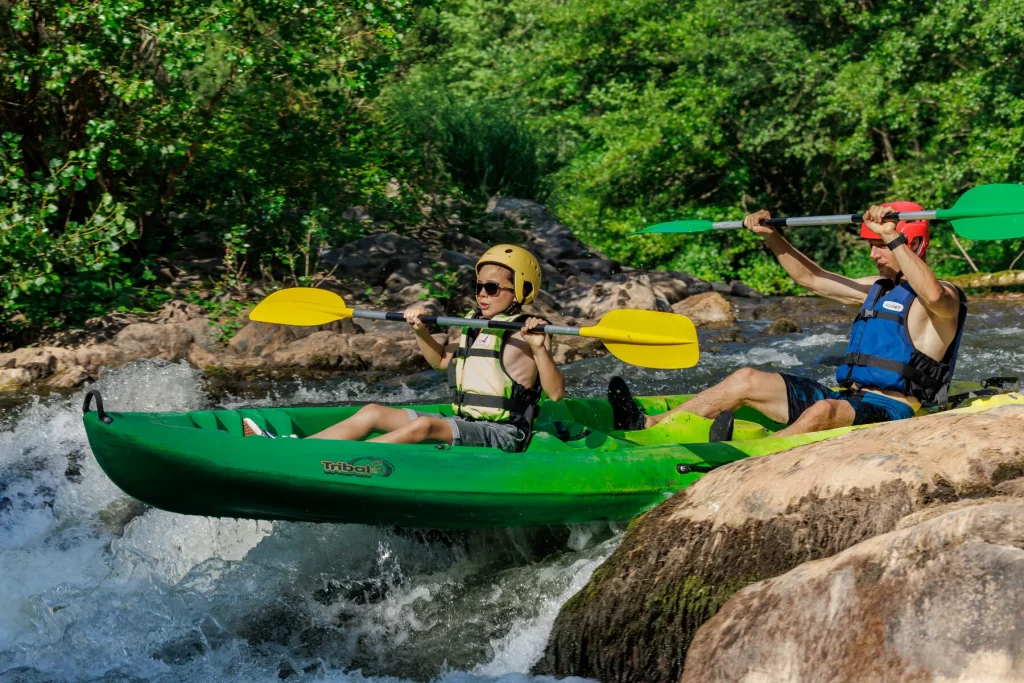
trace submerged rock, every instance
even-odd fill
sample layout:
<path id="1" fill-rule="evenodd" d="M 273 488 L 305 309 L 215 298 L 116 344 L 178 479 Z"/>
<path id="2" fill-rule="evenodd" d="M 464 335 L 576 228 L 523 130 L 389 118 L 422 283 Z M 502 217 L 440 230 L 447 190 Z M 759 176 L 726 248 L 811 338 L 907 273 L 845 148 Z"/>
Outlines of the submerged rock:
<path id="1" fill-rule="evenodd" d="M 1024 474 L 1024 407 L 1008 406 L 975 415 L 951 413 L 880 425 L 769 456 L 742 460 L 718 469 L 635 522 L 614 555 L 595 572 L 589 584 L 563 606 L 536 672 L 622 681 L 678 681 L 693 634 L 735 593 L 747 585 L 781 574 L 805 562 L 833 555 L 862 541 L 895 529 L 899 521 L 910 513 L 963 498 L 996 495 L 996 485 Z"/>
<path id="2" fill-rule="evenodd" d="M 1018 681 L 1024 660 L 1024 519 L 1024 500 L 1000 499 L 1005 502 L 972 505 L 866 541 L 832 557 L 800 565 L 784 575 L 744 588 L 698 631 L 687 656 L 682 683 L 753 680 L 850 681 L 936 680 L 951 681 Z"/>

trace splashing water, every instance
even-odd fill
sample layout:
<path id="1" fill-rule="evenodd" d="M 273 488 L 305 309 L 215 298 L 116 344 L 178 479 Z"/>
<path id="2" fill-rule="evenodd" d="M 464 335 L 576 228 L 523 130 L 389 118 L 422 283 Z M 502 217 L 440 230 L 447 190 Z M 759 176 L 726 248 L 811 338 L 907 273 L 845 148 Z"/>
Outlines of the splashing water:
<path id="1" fill-rule="evenodd" d="M 92 457 L 80 420 L 81 393 L 71 397 L 28 398 L 0 415 L 0 681 L 273 681 L 277 680 L 503 682 L 544 680 L 525 674 L 541 656 L 557 612 L 616 548 L 623 529 L 606 525 L 579 525 L 558 529 L 445 533 L 350 525 L 328 525 L 187 517 L 149 508 L 123 495 L 105 476 Z M 846 341 L 844 325 L 816 325 L 799 334 L 763 337 L 764 321 L 743 324 L 737 341 L 713 342 L 714 333 L 701 333 L 704 355 L 699 366 L 683 372 L 647 370 L 626 366 L 608 357 L 582 361 L 566 368 L 567 386 L 575 396 L 603 394 L 611 374 L 623 374 L 639 394 L 687 393 L 707 387 L 741 365 L 798 373 L 828 382 Z M 107 373 L 97 384 L 110 410 L 186 411 L 213 407 L 199 374 L 184 365 L 147 360 Z M 369 402 L 424 402 L 442 399 L 445 381 L 438 373 L 423 373 L 412 378 L 368 382 L 355 375 L 328 382 L 286 385 L 262 400 L 226 399 L 223 407 Z M 965 336 L 957 377 L 971 379 L 1024 372 L 1024 354 L 1016 337 L 1024 322 L 1024 309 L 989 303 L 976 312 Z"/>

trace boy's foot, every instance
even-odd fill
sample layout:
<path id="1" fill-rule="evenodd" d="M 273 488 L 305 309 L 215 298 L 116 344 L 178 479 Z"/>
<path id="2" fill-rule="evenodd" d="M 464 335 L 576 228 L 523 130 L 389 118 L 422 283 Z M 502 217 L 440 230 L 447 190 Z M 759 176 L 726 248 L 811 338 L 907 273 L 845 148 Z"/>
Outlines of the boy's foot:
<path id="1" fill-rule="evenodd" d="M 724 410 L 713 420 L 709 434 L 709 442 L 720 442 L 732 440 L 734 428 L 734 413 L 730 410 Z"/>
<path id="2" fill-rule="evenodd" d="M 277 437 L 264 430 L 250 418 L 243 418 L 242 422 L 243 426 L 243 437 L 260 436 L 273 439 Z"/>
<path id="3" fill-rule="evenodd" d="M 626 382 L 621 377 L 613 376 L 610 381 L 608 387 L 608 400 L 613 412 L 613 426 L 614 430 L 637 431 L 645 428 L 645 412 L 634 400 Z"/>

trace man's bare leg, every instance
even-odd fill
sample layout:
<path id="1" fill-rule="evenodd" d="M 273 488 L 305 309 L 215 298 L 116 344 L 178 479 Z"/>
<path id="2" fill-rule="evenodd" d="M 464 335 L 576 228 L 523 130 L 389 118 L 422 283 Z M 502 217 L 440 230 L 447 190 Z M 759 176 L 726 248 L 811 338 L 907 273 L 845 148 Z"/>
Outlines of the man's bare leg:
<path id="1" fill-rule="evenodd" d="M 741 406 L 748 406 L 757 410 L 770 419 L 783 424 L 787 423 L 789 413 L 785 382 L 779 374 L 760 371 L 752 368 L 743 368 L 733 373 L 720 383 L 701 392 L 670 411 L 654 416 L 645 416 L 645 428 L 652 427 L 672 415 L 683 411 L 692 413 L 710 419 L 717 417 L 722 411 L 735 409 Z"/>
<path id="2" fill-rule="evenodd" d="M 403 409 L 396 409 L 374 404 L 367 404 L 359 409 L 354 415 L 322 431 L 306 438 L 341 440 L 361 440 L 374 431 L 392 432 L 413 421 L 407 412 Z"/>
<path id="3" fill-rule="evenodd" d="M 399 444 L 412 444 L 424 442 L 429 440 L 452 444 L 454 436 L 449 422 L 443 418 L 425 417 L 420 416 L 412 420 L 397 429 L 373 438 L 368 441 L 373 442 Z"/>
<path id="4" fill-rule="evenodd" d="M 824 400 L 815 403 L 805 410 L 793 424 L 775 433 L 775 436 L 786 436 L 824 430 L 853 425 L 856 415 L 854 409 L 848 401 L 842 400 Z"/>

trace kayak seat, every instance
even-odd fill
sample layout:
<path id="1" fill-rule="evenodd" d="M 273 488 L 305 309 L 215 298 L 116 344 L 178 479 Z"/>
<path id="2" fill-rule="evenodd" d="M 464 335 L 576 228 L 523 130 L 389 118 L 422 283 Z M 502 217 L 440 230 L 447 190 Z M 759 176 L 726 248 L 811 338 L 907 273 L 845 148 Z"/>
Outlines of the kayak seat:
<path id="1" fill-rule="evenodd" d="M 236 436 L 242 436 L 242 428 L 241 417 L 235 411 L 223 410 L 204 410 L 202 411 L 191 411 L 188 415 L 195 426 L 201 429 L 215 431 L 223 431 Z"/>

